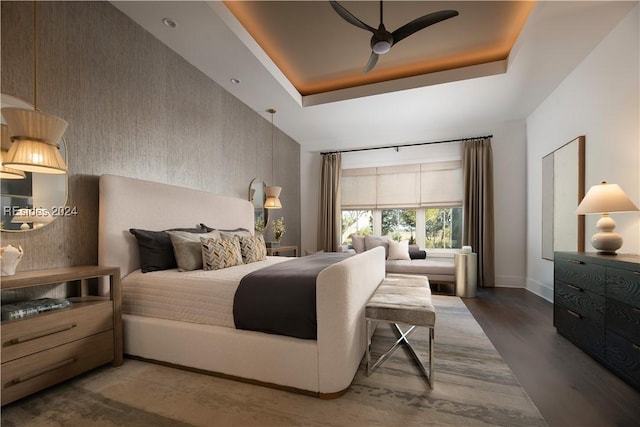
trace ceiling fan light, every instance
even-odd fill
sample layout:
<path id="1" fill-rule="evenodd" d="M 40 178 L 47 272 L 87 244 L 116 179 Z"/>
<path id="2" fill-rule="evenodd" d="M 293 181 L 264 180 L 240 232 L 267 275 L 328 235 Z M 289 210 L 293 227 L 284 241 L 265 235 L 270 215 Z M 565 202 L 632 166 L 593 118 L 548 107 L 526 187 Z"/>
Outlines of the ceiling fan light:
<path id="1" fill-rule="evenodd" d="M 63 174 L 67 172 L 67 167 L 59 151 L 59 142 L 67 127 L 67 122 L 58 117 L 38 111 L 10 107 L 2 108 L 2 115 L 11 131 L 13 143 L 2 165 L 25 171 L 52 174 Z"/>
<path id="2" fill-rule="evenodd" d="M 372 47 L 373 52 L 380 55 L 380 54 L 384 54 L 388 52 L 391 48 L 391 44 L 390 42 L 385 40 L 380 40 L 382 41 L 377 41 Z"/>

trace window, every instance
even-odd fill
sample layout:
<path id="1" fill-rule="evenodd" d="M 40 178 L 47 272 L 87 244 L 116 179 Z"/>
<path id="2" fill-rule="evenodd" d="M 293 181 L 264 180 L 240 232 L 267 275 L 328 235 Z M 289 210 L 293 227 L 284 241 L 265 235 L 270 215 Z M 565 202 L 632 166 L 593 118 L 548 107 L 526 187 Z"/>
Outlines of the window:
<path id="1" fill-rule="evenodd" d="M 461 248 L 462 244 L 462 208 L 435 208 L 431 209 L 425 209 L 425 237 L 424 248 Z"/>
<path id="2" fill-rule="evenodd" d="M 351 244 L 351 234 L 368 235 L 389 235 L 395 240 L 409 240 L 410 244 L 417 244 L 420 248 L 431 249 L 458 249 L 462 247 L 462 208 L 456 207 L 443 207 L 439 208 L 398 209 L 348 210 L 342 210 L 342 244 Z"/>
<path id="3" fill-rule="evenodd" d="M 351 243 L 351 235 L 355 233 L 359 235 L 369 235 L 373 234 L 373 212 L 370 210 L 342 210 L 341 237 L 342 244 L 347 244 Z"/>
<path id="4" fill-rule="evenodd" d="M 394 240 L 409 240 L 410 244 L 415 244 L 416 218 L 416 209 L 392 209 L 388 210 L 382 210 L 382 235 L 391 235 Z"/>
<path id="5" fill-rule="evenodd" d="M 390 235 L 394 240 L 408 240 L 422 248 L 437 249 L 462 248 L 462 216 L 463 184 L 462 164 L 459 149 L 438 160 L 420 163 L 354 168 L 344 168 L 342 174 L 342 243 L 351 244 L 350 234 Z"/>

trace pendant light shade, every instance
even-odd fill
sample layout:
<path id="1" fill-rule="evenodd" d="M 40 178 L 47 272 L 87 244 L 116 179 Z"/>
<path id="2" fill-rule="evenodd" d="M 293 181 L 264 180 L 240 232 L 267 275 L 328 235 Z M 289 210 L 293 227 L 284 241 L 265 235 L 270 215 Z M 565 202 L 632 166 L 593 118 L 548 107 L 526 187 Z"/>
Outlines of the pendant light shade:
<path id="1" fill-rule="evenodd" d="M 269 209 L 278 209 L 282 208 L 282 206 L 279 198 L 282 188 L 278 186 L 268 186 L 265 191 L 267 197 L 265 201 L 264 208 Z"/>
<path id="2" fill-rule="evenodd" d="M 264 209 L 281 209 L 282 205 L 279 198 L 282 188 L 278 186 L 271 185 L 266 188 L 265 191 L 267 197 L 264 204 Z M 275 155 L 274 132 L 274 115 L 276 112 L 276 110 L 272 108 L 266 111 L 271 114 L 271 125 L 272 159 L 272 182 L 275 171 Z"/>
<path id="3" fill-rule="evenodd" d="M 25 175 L 24 171 L 7 167 L 4 166 L 5 158 L 8 152 L 11 143 L 9 139 L 9 131 L 7 125 L 3 124 L 0 125 L 1 133 L 0 165 L 0 179 L 24 179 Z"/>
<path id="4" fill-rule="evenodd" d="M 3 166 L 24 171 L 51 174 L 62 174 L 67 173 L 67 167 L 59 149 L 59 143 L 68 125 L 66 121 L 58 117 L 38 111 L 11 107 L 2 108 L 2 115 L 11 131 L 11 139 L 13 143 L 3 162 Z"/>

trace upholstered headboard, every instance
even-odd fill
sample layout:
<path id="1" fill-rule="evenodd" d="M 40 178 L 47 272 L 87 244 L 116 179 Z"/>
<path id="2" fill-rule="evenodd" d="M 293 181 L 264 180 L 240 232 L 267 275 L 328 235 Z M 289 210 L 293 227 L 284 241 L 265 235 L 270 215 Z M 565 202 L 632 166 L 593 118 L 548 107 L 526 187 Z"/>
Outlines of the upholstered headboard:
<path id="1" fill-rule="evenodd" d="M 162 230 L 180 227 L 194 227 L 201 222 L 213 228 L 230 229 L 241 227 L 250 230 L 254 230 L 254 219 L 253 206 L 249 201 L 237 198 L 217 195 L 204 191 L 113 175 L 100 176 L 98 260 L 100 265 L 120 267 L 122 277 L 139 268 L 139 257 L 136 239 L 128 230 L 134 228 L 153 230 Z"/>

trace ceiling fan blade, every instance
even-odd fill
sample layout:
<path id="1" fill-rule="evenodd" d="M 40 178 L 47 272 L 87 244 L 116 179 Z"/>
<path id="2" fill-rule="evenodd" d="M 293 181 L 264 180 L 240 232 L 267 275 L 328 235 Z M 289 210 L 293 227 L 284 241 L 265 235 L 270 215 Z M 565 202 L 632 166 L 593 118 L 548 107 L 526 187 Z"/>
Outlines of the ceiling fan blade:
<path id="1" fill-rule="evenodd" d="M 353 25 L 365 30 L 375 33 L 376 30 L 370 26 L 358 19 L 345 8 L 336 1 L 330 1 L 330 3 L 333 8 L 344 20 Z"/>
<path id="2" fill-rule="evenodd" d="M 363 71 L 362 70 L 362 74 L 365 74 L 375 67 L 377 63 L 379 55 L 374 52 L 372 52 L 368 62 Z"/>
<path id="3" fill-rule="evenodd" d="M 394 44 L 396 44 L 400 41 L 416 32 L 421 30 L 429 26 L 456 16 L 460 13 L 454 10 L 443 10 L 425 15 L 414 20 L 408 23 L 392 32 Z"/>

